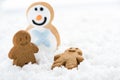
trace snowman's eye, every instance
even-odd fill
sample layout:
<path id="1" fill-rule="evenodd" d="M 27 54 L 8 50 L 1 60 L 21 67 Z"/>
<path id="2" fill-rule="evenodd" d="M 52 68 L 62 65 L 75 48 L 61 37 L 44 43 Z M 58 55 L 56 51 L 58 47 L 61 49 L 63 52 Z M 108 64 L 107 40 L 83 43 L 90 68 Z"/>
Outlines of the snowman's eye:
<path id="1" fill-rule="evenodd" d="M 40 11 L 43 11 L 44 10 L 43 7 L 40 7 Z"/>
<path id="2" fill-rule="evenodd" d="M 37 11 L 37 8 L 33 9 L 36 11 Z"/>

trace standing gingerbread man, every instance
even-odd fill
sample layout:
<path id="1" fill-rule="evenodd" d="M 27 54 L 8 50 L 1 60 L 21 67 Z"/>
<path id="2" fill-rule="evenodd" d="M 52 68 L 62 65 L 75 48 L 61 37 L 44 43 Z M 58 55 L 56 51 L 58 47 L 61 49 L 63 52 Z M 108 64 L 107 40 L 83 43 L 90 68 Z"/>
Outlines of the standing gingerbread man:
<path id="1" fill-rule="evenodd" d="M 30 63 L 28 62 L 35 63 L 36 63 L 36 59 L 35 58 L 34 53 L 37 53 L 39 49 L 38 48 L 35 44 L 31 43 L 31 38 L 28 32 L 21 30 L 22 31 L 18 31 L 14 36 L 13 41 L 14 46 L 13 47 L 10 51 L 8 56 L 9 56 L 10 59 L 13 59 L 13 65 L 16 65 L 21 67 L 24 66 L 24 65 Z"/>

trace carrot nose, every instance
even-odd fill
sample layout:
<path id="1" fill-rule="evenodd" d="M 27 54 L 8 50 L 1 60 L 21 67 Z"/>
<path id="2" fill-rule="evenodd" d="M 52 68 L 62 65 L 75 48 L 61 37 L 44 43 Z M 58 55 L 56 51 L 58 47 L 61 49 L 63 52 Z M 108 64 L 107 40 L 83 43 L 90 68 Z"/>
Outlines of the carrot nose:
<path id="1" fill-rule="evenodd" d="M 42 18 L 41 14 L 40 16 L 39 14 L 36 18 L 37 21 L 41 20 Z"/>

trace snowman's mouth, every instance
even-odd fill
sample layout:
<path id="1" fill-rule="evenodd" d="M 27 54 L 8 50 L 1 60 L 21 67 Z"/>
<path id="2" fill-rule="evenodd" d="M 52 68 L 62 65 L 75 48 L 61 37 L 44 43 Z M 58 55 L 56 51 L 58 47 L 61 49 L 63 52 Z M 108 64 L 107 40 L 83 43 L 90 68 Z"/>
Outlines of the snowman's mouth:
<path id="1" fill-rule="evenodd" d="M 32 19 L 33 24 L 41 26 L 39 25 L 41 25 L 45 24 L 47 20 L 47 17 L 44 17 L 44 21 L 42 23 L 38 23 L 33 20 Z"/>

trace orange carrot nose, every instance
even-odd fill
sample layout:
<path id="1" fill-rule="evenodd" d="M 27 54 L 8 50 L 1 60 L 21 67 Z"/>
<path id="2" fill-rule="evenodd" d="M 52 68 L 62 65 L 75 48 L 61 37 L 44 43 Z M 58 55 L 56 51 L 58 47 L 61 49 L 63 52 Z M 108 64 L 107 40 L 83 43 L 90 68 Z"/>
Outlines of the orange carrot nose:
<path id="1" fill-rule="evenodd" d="M 42 18 L 41 14 L 40 16 L 39 14 L 36 18 L 37 21 L 41 20 Z"/>

